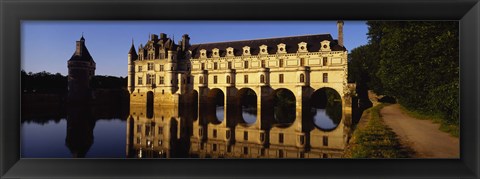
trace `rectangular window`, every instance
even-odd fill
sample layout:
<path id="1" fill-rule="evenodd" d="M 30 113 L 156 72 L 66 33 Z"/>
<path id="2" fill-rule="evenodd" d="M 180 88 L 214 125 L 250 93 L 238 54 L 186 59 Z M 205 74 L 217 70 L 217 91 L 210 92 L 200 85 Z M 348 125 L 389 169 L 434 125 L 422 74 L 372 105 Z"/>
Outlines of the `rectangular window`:
<path id="1" fill-rule="evenodd" d="M 243 154 L 246 155 L 248 154 L 248 147 L 244 147 L 243 150 Z"/>
<path id="2" fill-rule="evenodd" d="M 265 156 L 265 148 L 261 148 L 260 153 L 261 156 Z"/>
<path id="3" fill-rule="evenodd" d="M 217 144 L 212 144 L 212 150 L 215 151 L 217 150 Z"/>
<path id="4" fill-rule="evenodd" d="M 142 72 L 142 66 L 138 66 L 138 72 Z"/>
<path id="5" fill-rule="evenodd" d="M 305 62 L 304 58 L 300 58 L 300 66 L 304 66 L 304 60 Z"/>
<path id="6" fill-rule="evenodd" d="M 205 64 L 203 63 L 201 63 L 201 70 L 205 70 Z"/>
<path id="7" fill-rule="evenodd" d="M 228 62 L 228 69 L 232 69 L 232 62 Z"/>
<path id="8" fill-rule="evenodd" d="M 284 83 L 284 75 L 283 74 L 279 74 L 279 83 Z"/>
<path id="9" fill-rule="evenodd" d="M 150 135 L 150 131 L 151 133 L 150 128 L 150 127 L 151 126 L 147 125 L 145 127 L 145 133 L 146 135 Z"/>
<path id="10" fill-rule="evenodd" d="M 189 81 L 191 81 L 191 77 L 187 77 L 187 84 L 188 84 L 192 83 Z"/>
<path id="11" fill-rule="evenodd" d="M 159 84 L 164 84 L 164 78 L 165 77 L 161 76 L 159 78 Z"/>
<path id="12" fill-rule="evenodd" d="M 283 143 L 284 141 L 284 134 L 283 133 L 279 133 L 279 143 Z"/>
<path id="13" fill-rule="evenodd" d="M 140 125 L 137 125 L 137 133 L 141 133 L 142 131 L 142 125 L 138 124 Z"/>
<path id="14" fill-rule="evenodd" d="M 215 70 L 218 69 L 218 63 L 216 62 L 214 62 L 214 68 Z"/>
<path id="15" fill-rule="evenodd" d="M 323 146 L 328 146 L 328 136 L 323 136 Z"/>
<path id="16" fill-rule="evenodd" d="M 328 63 L 327 57 L 323 57 L 323 64 L 322 62 L 323 66 L 327 66 L 327 61 Z"/>
<path id="17" fill-rule="evenodd" d="M 244 61 L 244 68 L 247 69 L 248 67 L 248 63 L 249 65 L 248 61 Z"/>
<path id="18" fill-rule="evenodd" d="M 248 140 L 248 132 L 246 131 L 244 131 L 244 140 Z"/>
<path id="19" fill-rule="evenodd" d="M 138 85 L 142 85 L 143 83 L 143 78 L 142 77 L 138 77 Z"/>
<path id="20" fill-rule="evenodd" d="M 147 74 L 147 80 L 146 84 L 154 84 L 155 82 L 155 75 L 153 74 Z"/>
<path id="21" fill-rule="evenodd" d="M 284 63 L 283 65 L 284 62 L 283 59 L 279 59 L 279 67 L 283 67 Z"/>
<path id="22" fill-rule="evenodd" d="M 160 65 L 160 71 L 164 71 L 164 65 Z"/>
<path id="23" fill-rule="evenodd" d="M 215 128 L 213 131 L 213 138 L 216 138 L 217 136 L 217 130 Z"/>
<path id="24" fill-rule="evenodd" d="M 141 138 L 139 136 L 137 139 L 137 144 L 141 144 Z"/>
<path id="25" fill-rule="evenodd" d="M 299 141 L 300 139 L 300 144 L 303 145 L 305 144 L 305 136 L 300 136 Z"/>
<path id="26" fill-rule="evenodd" d="M 213 83 L 216 84 L 217 84 L 217 81 L 218 79 L 216 75 L 214 76 L 213 77 Z"/>
<path id="27" fill-rule="evenodd" d="M 265 62 L 265 60 L 262 60 L 261 63 L 261 67 L 264 68 L 266 67 Z"/>
<path id="28" fill-rule="evenodd" d="M 284 151 L 283 150 L 279 150 L 278 153 L 278 158 L 283 158 L 284 156 Z"/>
<path id="29" fill-rule="evenodd" d="M 328 82 L 328 73 L 323 73 L 323 82 L 326 83 Z"/>
<path id="30" fill-rule="evenodd" d="M 248 83 L 248 75 L 244 75 L 244 83 Z"/>
<path id="31" fill-rule="evenodd" d="M 154 65 L 155 64 L 151 63 L 146 64 L 149 66 L 147 66 L 148 70 L 154 70 Z"/>
<path id="32" fill-rule="evenodd" d="M 162 134 L 163 132 L 163 127 L 159 126 L 158 129 L 158 134 Z"/>

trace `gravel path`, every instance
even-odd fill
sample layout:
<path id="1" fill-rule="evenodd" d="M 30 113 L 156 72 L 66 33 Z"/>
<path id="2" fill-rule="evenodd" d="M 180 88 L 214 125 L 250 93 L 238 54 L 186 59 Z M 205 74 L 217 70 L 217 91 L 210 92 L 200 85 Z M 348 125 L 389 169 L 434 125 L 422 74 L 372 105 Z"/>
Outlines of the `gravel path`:
<path id="1" fill-rule="evenodd" d="M 398 104 L 395 104 L 384 107 L 380 112 L 381 115 L 386 124 L 398 135 L 402 143 L 411 147 L 416 153 L 414 157 L 417 158 L 460 158 L 459 151 L 460 146 L 459 143 L 459 138 L 452 137 L 450 134 L 443 132 L 439 130 L 439 124 L 436 124 L 429 120 L 420 120 L 407 115 L 402 112 Z"/>

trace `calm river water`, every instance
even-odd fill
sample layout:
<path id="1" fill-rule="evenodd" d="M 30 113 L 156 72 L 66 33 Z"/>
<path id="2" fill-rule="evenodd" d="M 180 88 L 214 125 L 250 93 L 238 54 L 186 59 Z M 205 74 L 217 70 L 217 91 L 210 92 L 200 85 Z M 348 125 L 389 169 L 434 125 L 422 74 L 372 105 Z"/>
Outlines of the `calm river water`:
<path id="1" fill-rule="evenodd" d="M 202 111 L 186 109 L 158 108 L 148 111 L 145 106 L 136 106 L 132 105 L 129 110 L 77 106 L 66 109 L 48 109 L 49 113 L 35 112 L 22 112 L 21 133 L 21 157 L 26 158 L 161 158 L 208 158 L 212 157 L 219 158 L 321 158 L 340 157 L 345 145 L 344 128 L 339 128 L 341 119 L 341 106 L 336 106 L 337 109 L 320 109 L 314 108 L 304 113 L 300 118 L 297 114 L 295 121 L 300 121 L 297 126 L 296 123 L 281 124 L 264 122 L 273 119 L 289 116 L 275 110 L 271 113 L 262 111 L 261 115 L 255 108 L 242 107 L 240 112 L 226 112 L 223 106 L 217 106 L 213 115 L 209 115 L 207 109 Z M 241 123 L 232 123 L 230 119 L 243 119 Z M 299 132 L 298 125 L 302 126 Z"/>

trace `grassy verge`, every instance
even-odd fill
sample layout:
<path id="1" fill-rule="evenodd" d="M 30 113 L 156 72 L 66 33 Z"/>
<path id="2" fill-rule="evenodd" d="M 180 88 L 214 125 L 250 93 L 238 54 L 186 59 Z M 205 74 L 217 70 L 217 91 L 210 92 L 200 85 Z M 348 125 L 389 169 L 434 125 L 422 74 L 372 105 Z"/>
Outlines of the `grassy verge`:
<path id="1" fill-rule="evenodd" d="M 401 110 L 406 114 L 412 117 L 423 120 L 431 120 L 435 123 L 439 123 L 440 125 L 439 130 L 446 132 L 457 138 L 459 137 L 460 129 L 459 125 L 449 124 L 445 123 L 443 119 L 442 120 L 442 115 L 436 114 L 427 114 L 419 111 L 411 110 L 408 109 L 401 105 L 400 106 Z"/>
<path id="2" fill-rule="evenodd" d="M 363 127 L 356 129 L 351 138 L 350 147 L 346 150 L 345 155 L 346 158 L 408 158 L 412 155 L 412 151 L 408 148 L 404 148 L 401 144 L 395 133 L 388 127 L 384 123 L 380 116 L 380 110 L 387 104 L 381 104 L 366 110 L 364 113 L 368 119 L 367 124 Z"/>

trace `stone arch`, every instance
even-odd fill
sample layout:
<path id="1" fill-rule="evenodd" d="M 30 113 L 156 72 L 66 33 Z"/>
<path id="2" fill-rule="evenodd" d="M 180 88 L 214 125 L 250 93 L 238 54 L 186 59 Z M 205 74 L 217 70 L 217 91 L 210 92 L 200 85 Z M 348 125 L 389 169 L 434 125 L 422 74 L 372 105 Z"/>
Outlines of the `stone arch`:
<path id="1" fill-rule="evenodd" d="M 309 117 L 313 122 L 316 127 L 323 131 L 330 131 L 336 129 L 339 125 L 343 117 L 343 106 L 342 97 L 338 91 L 332 88 L 328 87 L 323 87 L 316 90 L 310 94 L 310 108 L 308 111 L 310 112 Z"/>
<path id="2" fill-rule="evenodd" d="M 218 124 L 222 123 L 226 117 L 225 110 L 225 100 L 226 96 L 222 89 L 216 88 L 215 88 L 208 90 L 206 107 L 207 113 L 207 119 L 209 123 Z"/>
<path id="3" fill-rule="evenodd" d="M 257 111 L 258 96 L 256 92 L 253 89 L 249 88 L 241 88 L 237 93 L 236 95 L 237 101 L 238 106 L 239 118 L 238 122 L 242 124 L 251 125 L 255 124 L 258 120 Z"/>
<path id="4" fill-rule="evenodd" d="M 271 122 L 272 125 L 278 127 L 288 127 L 293 124 L 296 118 L 296 97 L 294 92 L 289 89 L 285 88 L 279 88 L 274 90 L 273 89 L 271 96 L 270 96 L 272 107 L 270 113 L 272 117 Z"/>

